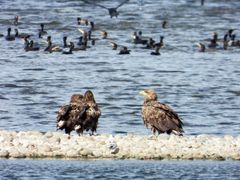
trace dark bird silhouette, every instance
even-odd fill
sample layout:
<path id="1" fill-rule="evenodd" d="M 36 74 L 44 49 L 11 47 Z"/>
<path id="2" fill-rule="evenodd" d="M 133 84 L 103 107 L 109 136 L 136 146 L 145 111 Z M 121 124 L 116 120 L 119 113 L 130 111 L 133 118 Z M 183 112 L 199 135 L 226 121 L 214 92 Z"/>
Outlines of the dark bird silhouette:
<path id="1" fill-rule="evenodd" d="M 28 38 L 32 35 L 25 33 L 19 33 L 18 29 L 15 29 L 15 37 L 18 38 L 26 38 L 24 37 Z"/>
<path id="2" fill-rule="evenodd" d="M 77 24 L 80 25 L 81 25 L 81 18 L 79 17 L 77 17 Z"/>
<path id="3" fill-rule="evenodd" d="M 23 37 L 24 43 L 24 44 L 26 47 L 29 43 L 29 40 L 26 36 L 24 39 Z"/>
<path id="4" fill-rule="evenodd" d="M 109 14 L 111 18 L 114 17 L 116 17 L 117 18 L 119 14 L 119 11 L 118 13 L 117 9 L 129 1 L 130 0 L 125 0 L 121 2 L 118 6 L 113 8 L 109 8 L 94 2 L 90 2 L 86 0 L 84 0 L 82 1 L 89 4 L 93 4 L 94 5 L 108 10 Z"/>
<path id="5" fill-rule="evenodd" d="M 83 43 L 83 36 L 81 36 L 77 39 L 79 39 L 77 43 L 77 45 L 81 46 Z"/>
<path id="6" fill-rule="evenodd" d="M 215 39 L 211 39 L 209 45 L 208 43 L 208 48 L 211 48 L 215 49 L 218 45 L 216 40 Z"/>
<path id="7" fill-rule="evenodd" d="M 232 32 L 233 33 L 235 29 L 230 29 L 229 28 L 228 33 L 229 38 L 232 38 L 232 34 L 233 36 Z"/>
<path id="8" fill-rule="evenodd" d="M 77 24 L 80 25 L 84 25 L 88 26 L 89 25 L 89 21 L 86 19 L 82 19 L 81 17 L 77 17 Z"/>
<path id="9" fill-rule="evenodd" d="M 83 41 L 83 37 L 82 36 L 80 37 L 79 38 L 78 44 L 77 42 L 78 47 L 75 47 L 73 50 L 75 51 L 86 50 L 87 48 L 88 41 L 86 40 L 87 41 Z"/>
<path id="10" fill-rule="evenodd" d="M 71 46 L 71 45 L 67 43 L 67 36 L 64 36 L 63 39 L 63 48 L 66 48 Z"/>
<path id="11" fill-rule="evenodd" d="M 100 39 L 92 36 L 92 32 L 90 29 L 88 32 L 88 40 L 91 41 L 92 46 L 93 45 L 95 45 L 95 42 Z"/>
<path id="12" fill-rule="evenodd" d="M 8 30 L 8 32 L 6 37 L 4 38 L 8 41 L 14 41 L 15 39 L 15 35 L 11 35 L 11 28 L 8 28 L 7 32 Z"/>
<path id="13" fill-rule="evenodd" d="M 92 21 L 90 21 L 90 26 L 91 30 L 94 30 L 95 28 L 95 23 Z"/>
<path id="14" fill-rule="evenodd" d="M 119 55 L 130 54 L 131 49 L 130 51 L 126 46 L 123 46 L 121 50 L 119 51 Z"/>
<path id="15" fill-rule="evenodd" d="M 213 38 L 217 43 L 218 39 L 218 33 L 217 32 L 213 32 Z"/>
<path id="16" fill-rule="evenodd" d="M 162 23 L 162 27 L 163 29 L 168 28 L 166 27 L 168 23 L 165 19 Z"/>
<path id="17" fill-rule="evenodd" d="M 155 51 L 150 53 L 152 54 L 150 55 L 160 55 L 160 54 L 159 50 L 160 52 L 160 47 L 156 46 L 155 49 Z"/>
<path id="18" fill-rule="evenodd" d="M 226 50 L 227 50 L 229 45 L 228 34 L 225 34 L 223 40 L 223 49 Z"/>
<path id="19" fill-rule="evenodd" d="M 93 93 L 89 90 L 85 92 L 84 97 L 80 94 L 73 94 L 71 97 L 70 104 L 61 106 L 58 112 L 57 119 L 57 128 L 62 130 L 64 129 L 66 134 L 70 134 L 74 129 L 79 135 L 84 133 L 83 132 L 85 129 L 86 131 L 91 130 L 93 135 L 97 128 L 98 122 L 98 120 L 101 114 L 101 112 L 96 102 L 95 101 Z"/>
<path id="20" fill-rule="evenodd" d="M 164 36 L 160 36 L 160 41 L 159 42 L 154 44 L 154 47 L 157 47 L 162 48 L 164 45 L 164 41 L 163 43 Z"/>
<path id="21" fill-rule="evenodd" d="M 52 44 L 51 36 L 48 36 L 47 38 L 48 46 L 43 50 L 51 53 L 54 52 L 58 52 L 62 51 L 59 46 L 55 45 Z"/>
<path id="22" fill-rule="evenodd" d="M 42 36 L 43 35 L 47 34 L 47 31 L 43 28 L 46 26 L 42 23 L 41 22 L 39 32 Z"/>
<path id="23" fill-rule="evenodd" d="M 142 37 L 142 33 L 140 30 L 137 35 L 137 32 L 134 32 L 132 36 L 132 40 L 134 44 L 141 44 L 145 45 L 149 42 L 148 41 L 147 39 L 143 39 Z"/>
<path id="24" fill-rule="evenodd" d="M 83 38 L 83 36 L 81 36 L 77 39 L 79 39 L 78 44 L 77 42 L 78 47 L 76 47 L 75 46 L 74 51 L 85 50 L 87 49 L 88 39 L 87 38 Z"/>
<path id="25" fill-rule="evenodd" d="M 145 45 L 147 46 L 143 48 L 150 49 L 151 49 L 155 47 L 155 40 L 154 40 L 151 38 L 149 38 L 147 44 Z"/>
<path id="26" fill-rule="evenodd" d="M 69 51 L 63 51 L 63 54 L 72 54 L 72 52 L 74 49 L 74 43 L 72 42 L 70 42 L 69 49 Z"/>
<path id="27" fill-rule="evenodd" d="M 30 42 L 26 39 L 28 38 L 25 38 L 25 44 L 26 42 L 25 47 L 25 49 L 24 47 L 25 51 L 39 51 L 40 49 L 40 47 L 34 44 L 34 42 L 32 39 Z"/>
<path id="28" fill-rule="evenodd" d="M 183 132 L 182 126 L 183 124 L 180 118 L 177 113 L 172 110 L 168 105 L 158 102 L 157 98 L 157 94 L 152 90 L 143 90 L 145 91 L 140 91 L 140 95 L 144 96 L 144 102 L 142 108 L 142 115 L 144 123 L 146 127 L 151 129 L 154 135 L 157 131 L 158 134 L 163 133 L 171 134 L 172 133 L 181 136 L 184 131 Z"/>

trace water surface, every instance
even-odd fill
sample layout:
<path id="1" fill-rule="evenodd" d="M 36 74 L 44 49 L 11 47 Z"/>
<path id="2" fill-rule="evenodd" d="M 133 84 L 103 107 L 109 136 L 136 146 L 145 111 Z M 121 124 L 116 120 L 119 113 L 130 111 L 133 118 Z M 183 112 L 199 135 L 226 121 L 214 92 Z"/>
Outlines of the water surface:
<path id="1" fill-rule="evenodd" d="M 141 161 L 131 160 L 121 161 L 116 160 L 112 161 L 107 160 L 87 161 L 70 160 L 66 161 L 62 160 L 41 160 L 43 161 L 35 160 L 0 160 L 0 178 L 3 179 L 230 179 L 235 180 L 239 179 L 240 173 L 240 165 L 236 160 L 235 162 L 231 161 Z"/>
<path id="2" fill-rule="evenodd" d="M 40 1 L 32 0 L 16 0 L 10 1 L 2 0 L 0 8 L 0 33 L 6 34 L 6 29 L 11 26 L 14 30 L 13 20 L 14 16 L 19 15 L 20 19 L 19 31 L 34 34 L 33 39 L 41 44 L 41 52 L 25 52 L 22 39 L 7 43 L 4 38 L 0 38 L 0 129 L 26 131 L 30 130 L 47 131 L 55 131 L 56 113 L 60 105 L 68 102 L 72 93 L 82 93 L 90 88 L 94 93 L 96 100 L 100 105 L 102 113 L 99 123 L 98 133 L 125 133 L 132 132 L 140 134 L 150 134 L 150 130 L 145 129 L 142 121 L 140 111 L 143 99 L 137 95 L 140 90 L 149 88 L 157 90 L 160 101 L 168 104 L 179 113 L 183 120 L 186 135 L 191 135 L 207 133 L 221 136 L 227 134 L 235 136 L 239 135 L 240 129 L 239 119 L 240 115 L 239 56 L 240 48 L 234 48 L 204 53 L 197 52 L 196 42 L 208 43 L 204 39 L 212 38 L 212 32 L 218 32 L 220 38 L 231 28 L 239 28 L 240 4 L 238 0 L 222 1 L 217 0 L 207 1 L 205 6 L 201 7 L 200 2 L 187 0 L 169 1 L 165 0 L 161 1 L 146 0 L 140 8 L 138 1 L 134 0 L 119 8 L 120 14 L 118 18 L 110 19 L 105 9 L 89 5 L 76 0 L 44 0 Z M 108 161 L 20 160 L 0 160 L 0 179 L 120 179 L 171 179 L 175 178 L 188 179 L 239 179 L 240 166 L 238 162 L 228 161 Z M 80 34 L 76 28 L 87 28 L 76 24 L 76 17 L 80 17 L 95 21 L 96 29 L 93 33 L 94 38 L 101 38 L 99 31 L 104 30 L 108 31 L 109 39 L 96 41 L 96 45 L 83 52 L 76 52 L 72 55 L 65 56 L 60 53 L 44 53 L 45 42 L 36 38 L 40 23 L 45 23 L 48 33 L 56 44 L 61 44 L 63 35 L 68 35 L 69 40 L 76 42 Z M 161 56 L 150 56 L 150 50 L 143 49 L 141 45 L 132 45 L 131 40 L 131 34 L 140 29 L 145 37 L 152 37 L 158 41 L 160 36 L 164 36 L 165 46 L 161 51 Z M 110 40 L 131 48 L 131 55 L 121 56 L 111 49 Z M 98 2 L 108 7 L 117 6 L 118 2 L 108 1 Z M 169 23 L 167 29 L 161 29 L 161 22 L 166 19 Z M 237 39 L 240 33 L 236 29 Z"/>
<path id="3" fill-rule="evenodd" d="M 87 4 L 80 1 L 48 0 L 38 1 L 21 0 L 5 1 L 0 6 L 0 32 L 5 34 L 8 27 L 16 28 L 13 24 L 13 16 L 20 15 L 19 31 L 33 34 L 35 39 L 42 45 L 42 50 L 38 52 L 25 52 L 22 39 L 7 43 L 4 38 L 0 38 L 0 66 L 1 70 L 0 87 L 0 129 L 17 130 L 26 130 L 55 131 L 55 125 L 56 113 L 60 105 L 68 102 L 72 93 L 82 93 L 88 89 L 92 90 L 102 110 L 102 115 L 99 121 L 98 133 L 123 133 L 132 132 L 149 135 L 150 131 L 145 129 L 142 122 L 140 110 L 143 99 L 137 95 L 140 90 L 148 88 L 155 89 L 161 102 L 167 103 L 179 113 L 183 120 L 186 134 L 200 134 L 204 133 L 219 135 L 229 134 L 238 135 L 240 130 L 239 117 L 240 113 L 239 58 L 239 48 L 230 48 L 226 51 L 217 51 L 205 53 L 199 53 L 195 43 L 211 37 L 213 32 L 218 32 L 220 38 L 231 28 L 239 27 L 240 4 L 237 0 L 225 1 L 215 1 L 207 2 L 205 6 L 200 6 L 198 1 L 159 1 L 146 0 L 142 6 L 134 0 L 119 8 L 120 14 L 118 18 L 109 18 L 107 10 Z M 45 23 L 49 35 L 51 35 L 54 43 L 61 44 L 63 35 L 68 35 L 68 39 L 76 43 L 80 33 L 76 28 L 87 28 L 76 24 L 76 17 L 80 17 L 95 21 L 96 29 L 92 35 L 101 39 L 99 30 L 108 30 L 109 39 L 96 41 L 96 45 L 86 51 L 76 52 L 72 55 L 65 56 L 60 53 L 49 54 L 42 51 L 47 44 L 36 37 L 40 23 Z M 143 49 L 141 45 L 132 45 L 131 40 L 131 34 L 140 29 L 145 37 L 152 37 L 158 41 L 160 36 L 165 36 L 165 47 L 161 51 L 161 56 L 150 56 L 151 50 Z M 114 41 L 122 45 L 126 45 L 132 50 L 131 55 L 119 56 L 117 51 L 111 50 L 110 41 Z M 108 7 L 114 7 L 118 2 L 104 1 L 100 3 Z M 161 29 L 161 22 L 166 19 L 169 23 L 167 29 Z"/>

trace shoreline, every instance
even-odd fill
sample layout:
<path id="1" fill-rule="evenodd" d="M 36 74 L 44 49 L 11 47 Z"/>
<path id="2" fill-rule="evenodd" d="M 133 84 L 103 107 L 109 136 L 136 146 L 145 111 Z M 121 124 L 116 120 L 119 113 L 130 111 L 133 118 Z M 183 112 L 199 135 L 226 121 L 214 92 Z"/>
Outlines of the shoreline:
<path id="1" fill-rule="evenodd" d="M 240 136 L 235 137 L 228 135 L 221 137 L 211 135 L 183 136 L 167 135 L 165 134 L 157 136 L 141 135 L 130 134 L 124 135 L 116 134 L 118 135 L 104 134 L 93 136 L 85 135 L 81 136 L 73 135 L 67 135 L 62 132 L 49 132 L 43 133 L 36 131 L 10 131 L 0 130 L 0 158 L 19 158 L 42 159 L 56 159 L 87 160 L 110 159 L 122 160 L 126 159 L 141 160 L 217 160 L 240 160 Z"/>

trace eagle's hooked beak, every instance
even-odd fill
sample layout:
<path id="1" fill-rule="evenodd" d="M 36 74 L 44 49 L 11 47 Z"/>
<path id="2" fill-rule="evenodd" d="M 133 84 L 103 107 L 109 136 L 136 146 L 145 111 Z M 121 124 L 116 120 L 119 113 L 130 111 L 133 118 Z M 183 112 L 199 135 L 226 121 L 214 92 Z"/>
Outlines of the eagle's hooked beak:
<path id="1" fill-rule="evenodd" d="M 147 96 L 146 92 L 143 90 L 139 92 L 139 95 L 144 96 L 144 97 Z"/>

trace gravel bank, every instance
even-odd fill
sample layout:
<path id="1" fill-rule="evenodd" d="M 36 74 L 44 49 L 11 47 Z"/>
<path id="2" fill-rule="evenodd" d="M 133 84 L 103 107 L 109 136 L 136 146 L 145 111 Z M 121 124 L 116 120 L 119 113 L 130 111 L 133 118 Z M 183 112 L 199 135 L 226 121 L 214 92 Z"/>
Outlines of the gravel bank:
<path id="1" fill-rule="evenodd" d="M 69 136 L 60 132 L 51 132 L 43 133 L 35 131 L 30 131 L 26 132 L 22 131 L 19 132 L 0 130 L 0 157 L 5 158 L 77 158 L 102 159 L 106 158 L 123 159 L 185 159 L 189 160 L 196 159 L 204 159 L 225 160 L 227 159 L 240 160 L 240 136 L 236 137 L 233 137 L 229 135 L 222 137 L 208 135 L 188 136 L 179 137 L 172 135 L 149 136 L 129 134 L 127 135 L 115 135 L 103 134 L 96 136 L 91 136 L 87 135 L 81 136 L 73 135 Z"/>

